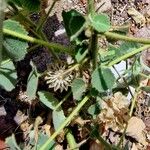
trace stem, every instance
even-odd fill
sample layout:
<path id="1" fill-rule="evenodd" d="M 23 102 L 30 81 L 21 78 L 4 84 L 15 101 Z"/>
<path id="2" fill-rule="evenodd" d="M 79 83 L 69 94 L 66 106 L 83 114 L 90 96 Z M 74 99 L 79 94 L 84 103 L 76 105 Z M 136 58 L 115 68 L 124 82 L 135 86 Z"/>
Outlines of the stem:
<path id="1" fill-rule="evenodd" d="M 111 145 L 105 140 L 103 138 L 98 132 L 93 132 L 92 130 L 91 135 L 91 136 L 99 140 L 101 144 L 103 144 L 106 149 L 107 150 L 113 150 L 113 146 Z"/>
<path id="2" fill-rule="evenodd" d="M 91 57 L 92 64 L 93 66 L 92 65 L 94 71 L 97 67 L 97 63 L 98 51 L 97 47 L 98 39 L 97 33 L 93 28 L 91 32 L 92 32 L 92 34 L 89 41 L 89 47 L 88 48 L 89 54 Z"/>
<path id="3" fill-rule="evenodd" d="M 83 31 L 87 25 L 85 22 L 83 25 L 75 34 L 70 37 L 70 41 L 72 41 L 76 39 Z"/>
<path id="4" fill-rule="evenodd" d="M 68 73 L 72 71 L 76 68 L 77 68 L 82 64 L 80 63 L 84 64 L 88 59 L 86 59 L 74 65 L 70 68 L 68 69 L 63 73 L 62 74 L 61 76 L 63 77 L 68 74 Z"/>
<path id="5" fill-rule="evenodd" d="M 73 118 L 80 110 L 85 103 L 89 100 L 89 96 L 85 96 L 84 98 L 73 111 L 66 119 L 60 126 L 57 130 L 57 131 L 54 132 L 54 134 L 52 134 L 50 138 L 44 143 L 46 144 L 43 144 L 41 148 L 38 150 L 45 150 L 47 147 L 52 141 L 61 131 Z"/>
<path id="6" fill-rule="evenodd" d="M 40 31 L 41 30 L 43 26 L 50 14 L 57 1 L 58 0 L 54 0 L 47 14 L 45 15 L 47 16 L 42 17 L 40 20 L 39 24 L 36 29 L 36 31 Z"/>
<path id="7" fill-rule="evenodd" d="M 34 45 L 28 49 L 28 52 L 32 51 L 41 46 L 37 44 L 35 45 Z"/>
<path id="8" fill-rule="evenodd" d="M 117 145 L 118 148 L 120 148 L 121 144 L 122 143 L 125 136 L 128 124 L 129 123 L 126 123 L 123 133 L 118 144 Z"/>
<path id="9" fill-rule="evenodd" d="M 65 149 L 68 150 L 72 150 L 80 148 L 81 146 L 87 142 L 88 138 L 86 139 L 85 139 L 79 143 L 78 142 L 77 146 L 71 149 L 72 148 Z"/>
<path id="10" fill-rule="evenodd" d="M 88 5 L 88 14 L 94 15 L 93 14 L 95 13 L 94 6 L 94 0 L 89 0 L 87 1 Z"/>
<path id="11" fill-rule="evenodd" d="M 75 147 L 77 147 L 77 144 L 73 135 L 70 129 L 69 128 L 66 136 L 66 140 L 67 139 L 69 145 L 69 149 L 79 150 L 80 149 Z"/>
<path id="12" fill-rule="evenodd" d="M 7 59 L 1 62 L 1 66 L 2 66 L 10 62 L 11 60 L 12 59 Z"/>
<path id="13" fill-rule="evenodd" d="M 26 21 L 28 25 L 29 23 L 29 26 L 36 28 L 36 26 L 30 19 L 26 17 L 20 12 L 19 11 L 17 7 L 12 3 L 11 6 L 16 12 L 16 15 L 18 13 L 21 19 L 22 18 L 25 22 Z M 33 34 L 37 36 L 37 38 L 42 39 L 47 42 L 48 42 L 47 38 L 46 37 L 41 30 L 39 30 L 39 34 L 33 29 L 29 28 L 32 32 Z M 51 54 L 58 60 L 59 60 L 58 57 L 53 50 L 54 49 L 50 49 Z"/>
<path id="14" fill-rule="evenodd" d="M 111 32 L 105 32 L 104 35 L 109 38 L 118 40 L 122 40 L 126 41 L 139 43 L 146 44 L 150 44 L 150 39 L 142 38 L 130 37 L 126 36 Z"/>
<path id="15" fill-rule="evenodd" d="M 4 11 L 6 7 L 6 1 L 4 0 L 0 0 L 0 65 L 2 61 L 2 55 L 3 41 L 3 31 L 2 33 L 3 27 L 3 23 L 4 15 Z"/>
<path id="16" fill-rule="evenodd" d="M 132 104 L 131 105 L 129 115 L 131 119 L 132 115 L 135 104 L 138 94 L 140 87 L 138 87 L 136 91 L 137 91 L 135 95 L 134 96 L 133 101 L 132 99 Z M 126 131 L 128 126 L 128 123 L 126 123 L 126 125 L 120 140 L 118 144 L 117 143 L 117 147 L 120 147 L 121 143 L 122 143 L 125 136 Z"/>
<path id="17" fill-rule="evenodd" d="M 137 49 L 133 50 L 130 52 L 122 56 L 121 56 L 118 58 L 112 61 L 108 64 L 108 67 L 110 67 L 116 64 L 116 63 L 120 63 L 119 62 L 128 58 L 144 50 L 149 48 L 150 46 L 150 45 L 145 45 Z"/>
<path id="18" fill-rule="evenodd" d="M 113 31 L 114 30 L 119 30 L 123 31 L 129 29 L 129 25 L 123 25 L 121 26 L 113 26 L 111 27 Z"/>
<path id="19" fill-rule="evenodd" d="M 70 95 L 71 95 L 72 91 L 69 91 L 67 95 L 58 103 L 58 106 L 57 104 L 53 111 L 56 111 L 58 108 L 59 110 L 59 108 L 62 104 L 63 102 L 67 100 Z"/>
<path id="20" fill-rule="evenodd" d="M 130 118 L 132 115 L 133 111 L 137 97 L 140 89 L 140 87 L 138 87 L 136 91 L 137 91 L 132 101 L 132 102 L 129 114 Z"/>
<path id="21" fill-rule="evenodd" d="M 24 16 L 21 12 L 18 11 L 18 14 L 20 17 L 21 18 L 29 24 L 31 25 L 29 26 L 36 27 L 36 26 L 29 18 Z"/>
<path id="22" fill-rule="evenodd" d="M 31 37 L 23 34 L 18 33 L 8 29 L 3 28 L 3 33 L 8 35 L 12 35 L 11 36 L 19 38 L 32 43 L 36 43 L 47 47 L 50 49 L 55 49 L 56 51 L 57 52 L 61 52 L 59 51 L 64 52 L 65 52 L 71 55 L 73 55 L 73 53 L 70 47 L 69 48 L 57 43 L 49 42 L 51 43 L 46 42 L 42 40 Z"/>
<path id="23" fill-rule="evenodd" d="M 150 79 L 150 75 L 148 76 L 143 73 L 139 73 L 139 75 L 145 78 Z"/>
<path id="24" fill-rule="evenodd" d="M 14 12 L 14 14 L 18 15 L 17 14 L 20 16 L 18 17 L 22 19 L 20 20 L 22 20 L 34 27 L 36 27 L 36 26 L 29 18 L 24 16 L 12 2 L 9 2 L 9 6 L 11 6 L 13 8 Z"/>
<path id="25" fill-rule="evenodd" d="M 98 50 L 97 48 L 98 38 L 96 31 L 93 31 L 92 35 L 90 39 L 89 52 L 90 50 L 91 56 L 93 58 L 91 58 L 93 66 L 93 70 L 95 70 L 97 68 L 97 64 Z"/>

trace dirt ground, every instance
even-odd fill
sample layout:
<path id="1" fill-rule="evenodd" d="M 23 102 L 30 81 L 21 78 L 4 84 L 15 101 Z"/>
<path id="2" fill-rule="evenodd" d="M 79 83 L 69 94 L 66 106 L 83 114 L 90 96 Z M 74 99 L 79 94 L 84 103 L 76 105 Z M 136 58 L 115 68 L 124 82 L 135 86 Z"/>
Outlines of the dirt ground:
<path id="1" fill-rule="evenodd" d="M 32 106 L 28 101 L 26 95 L 26 89 L 27 79 L 29 74 L 31 70 L 31 66 L 29 64 L 30 60 L 33 60 L 37 66 L 38 71 L 42 72 L 46 70 L 47 64 L 54 60 L 52 57 L 47 54 L 46 48 L 38 47 L 35 51 L 28 53 L 24 60 L 20 61 L 15 64 L 17 69 L 18 78 L 18 82 L 16 88 L 10 92 L 8 92 L 0 88 L 0 150 L 5 147 L 4 140 L 13 133 L 15 133 L 18 143 L 22 142 L 27 131 L 31 124 L 33 124 L 34 120 L 37 116 L 41 114 L 43 110 L 43 114 L 47 115 L 48 113 L 47 109 L 40 104 L 37 99 L 33 102 Z M 95 0 L 95 7 L 98 13 L 103 12 L 109 14 L 113 26 L 123 25 L 125 23 L 130 25 L 129 36 L 141 37 L 150 38 L 150 0 Z M 70 45 L 69 39 L 68 39 L 64 30 L 61 14 L 63 10 L 68 11 L 66 10 L 75 9 L 81 13 L 86 15 L 86 0 L 62 0 L 58 1 L 52 13 L 49 17 L 45 25 L 43 30 L 47 37 L 49 41 L 54 41 L 66 45 Z M 150 93 L 141 93 L 136 110 L 134 115 L 137 116 L 143 120 L 146 126 L 147 137 L 148 137 L 150 142 L 150 104 Z M 150 50 L 147 50 L 142 53 L 143 62 L 150 67 Z M 43 90 L 48 88 L 43 79 L 40 79 L 38 89 Z M 37 21 L 38 14 L 32 14 L 31 17 L 32 20 Z M 110 130 L 110 135 L 114 137 L 119 135 Z M 57 93 L 55 94 L 61 99 L 66 93 L 59 94 Z M 116 141 L 111 138 L 107 140 L 115 143 Z M 31 115 L 31 118 L 35 118 L 28 121 L 28 115 Z M 97 149 L 92 147 L 92 143 L 90 149 L 91 150 Z M 74 106 L 73 102 L 67 105 Z M 47 7 L 53 2 L 49 1 Z M 28 113 L 29 109 L 32 110 L 30 114 Z M 61 57 L 66 57 L 63 53 Z M 49 7 L 44 10 L 47 12 Z M 150 150 L 150 146 L 146 149 Z M 90 146 L 86 142 L 85 146 L 86 145 Z M 147 112 L 143 111 L 147 109 Z M 147 83 L 150 85 L 150 82 Z M 142 102 L 144 105 L 141 105 Z"/>

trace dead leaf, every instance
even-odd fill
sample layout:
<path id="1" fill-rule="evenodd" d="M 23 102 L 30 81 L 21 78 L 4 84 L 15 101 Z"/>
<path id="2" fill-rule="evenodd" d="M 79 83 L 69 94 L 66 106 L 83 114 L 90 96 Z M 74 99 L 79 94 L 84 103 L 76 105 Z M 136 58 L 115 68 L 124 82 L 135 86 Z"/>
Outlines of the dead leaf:
<path id="1" fill-rule="evenodd" d="M 133 138 L 138 142 L 144 145 L 147 145 L 146 138 L 146 134 L 145 136 L 144 130 L 146 127 L 144 123 L 140 118 L 136 117 L 132 117 L 128 122 L 128 126 L 126 132 L 127 135 Z"/>
<path id="2" fill-rule="evenodd" d="M 35 121 L 34 126 L 34 136 L 36 144 L 38 141 L 38 133 L 39 129 L 38 131 L 39 126 L 43 121 L 43 119 L 39 116 L 38 116 Z"/>
<path id="3" fill-rule="evenodd" d="M 63 146 L 62 146 L 58 144 L 55 146 L 55 150 L 63 150 Z"/>
<path id="4" fill-rule="evenodd" d="M 133 143 L 131 150 L 138 150 L 138 149 L 135 143 Z"/>
<path id="5" fill-rule="evenodd" d="M 49 138 L 51 135 L 50 130 L 51 126 L 47 124 L 46 125 L 45 123 L 44 128 L 46 135 L 48 135 Z"/>
<path id="6" fill-rule="evenodd" d="M 83 126 L 87 123 L 91 121 L 89 120 L 84 120 L 80 117 L 77 117 L 74 121 L 74 123 L 76 123 L 80 125 L 81 126 Z"/>
<path id="7" fill-rule="evenodd" d="M 110 128 L 114 131 L 116 131 L 120 130 L 120 131 L 124 128 L 124 124 L 128 121 L 129 116 L 128 115 L 128 107 L 130 103 L 126 97 L 120 92 L 116 92 L 118 93 L 115 93 L 113 97 L 107 100 L 103 101 L 101 101 L 101 108 L 102 108 L 101 112 L 98 116 L 102 123 L 105 124 L 105 129 L 106 131 L 109 127 Z"/>
<path id="8" fill-rule="evenodd" d="M 134 8 L 132 7 L 130 8 L 129 8 L 127 12 L 128 12 L 128 13 L 135 22 L 135 23 L 141 27 L 145 25 L 146 21 L 145 17 L 139 12 Z"/>
<path id="9" fill-rule="evenodd" d="M 95 140 L 97 141 L 93 141 L 91 142 L 89 150 L 104 150 L 104 147 L 99 141 Z"/>

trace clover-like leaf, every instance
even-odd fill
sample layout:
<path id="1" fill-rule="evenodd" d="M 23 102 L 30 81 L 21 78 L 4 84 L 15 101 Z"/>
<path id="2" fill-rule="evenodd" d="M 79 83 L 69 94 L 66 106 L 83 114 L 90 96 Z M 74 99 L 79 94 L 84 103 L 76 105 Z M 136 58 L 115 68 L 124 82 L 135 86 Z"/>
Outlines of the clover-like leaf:
<path id="1" fill-rule="evenodd" d="M 8 1 L 10 4 L 13 3 L 19 6 L 20 7 L 21 7 L 33 12 L 36 11 L 38 11 L 40 8 L 40 0 L 8 0 Z"/>
<path id="2" fill-rule="evenodd" d="M 79 62 L 82 60 L 84 59 L 82 58 L 86 58 L 84 57 L 88 54 L 88 50 L 87 49 L 83 47 L 79 47 L 77 50 L 75 57 L 78 63 Z"/>
<path id="3" fill-rule="evenodd" d="M 28 10 L 33 12 L 34 11 L 38 11 L 40 8 L 40 0 L 20 0 L 24 7 L 28 9 Z"/>
<path id="4" fill-rule="evenodd" d="M 93 118 L 95 118 L 97 114 L 98 115 L 100 112 L 100 107 L 98 103 L 91 105 L 88 109 L 88 113 L 92 115 Z"/>
<path id="5" fill-rule="evenodd" d="M 55 110 L 55 112 L 54 110 L 52 114 L 53 116 L 53 122 L 55 130 L 57 130 L 64 121 L 66 118 L 64 114 L 63 110 Z"/>
<path id="6" fill-rule="evenodd" d="M 37 72 L 36 66 L 31 62 L 32 70 L 30 74 L 29 75 L 27 82 L 27 94 L 30 100 L 31 100 L 35 99 L 36 95 L 36 93 L 38 85 L 38 80 L 39 76 Z"/>
<path id="7" fill-rule="evenodd" d="M 40 98 L 40 101 L 49 108 L 53 110 L 54 110 L 57 104 L 58 104 L 58 100 L 54 97 L 52 93 L 45 91 L 39 91 L 38 94 Z"/>
<path id="8" fill-rule="evenodd" d="M 15 67 L 12 61 L 6 61 L 8 60 L 4 61 L 3 61 L 0 67 L 0 86 L 5 89 L 5 90 L 10 91 L 14 88 L 15 88 L 15 85 L 17 81 L 17 74 L 15 68 Z"/>
<path id="9" fill-rule="evenodd" d="M 112 89 L 114 85 L 115 79 L 114 75 L 109 68 L 103 67 L 99 67 L 97 68 L 96 68 L 94 72 L 92 74 L 92 78 L 91 82 L 93 87 L 100 92 L 104 92 L 109 89 L 111 90 Z"/>
<path id="10" fill-rule="evenodd" d="M 82 96 L 86 89 L 86 85 L 84 81 L 82 80 L 84 79 L 78 78 L 74 80 L 71 85 L 72 90 L 74 99 L 79 100 L 81 100 Z"/>
<path id="11" fill-rule="evenodd" d="M 71 10 L 67 12 L 63 11 L 62 14 L 63 19 L 66 31 L 68 36 L 70 37 L 79 31 L 83 26 L 85 22 L 85 20 L 83 16 L 78 12 L 75 10 Z"/>
<path id="12" fill-rule="evenodd" d="M 26 51 L 28 47 L 28 43 L 24 41 L 17 38 L 12 37 L 7 35 L 5 35 L 4 38 L 4 44 L 3 42 L 5 49 L 9 55 L 14 61 L 18 61 L 24 58 L 27 52 L 28 51 Z M 3 26 L 4 24 L 4 28 L 7 29 L 14 31 L 17 33 L 20 33 L 25 35 L 29 34 L 27 32 L 21 24 L 19 24 L 19 22 L 8 19 L 9 20 L 5 20 Z"/>
<path id="13" fill-rule="evenodd" d="M 7 0 L 8 4 L 12 5 L 11 4 L 13 3 L 18 6 L 21 7 L 22 5 L 20 0 Z"/>
<path id="14" fill-rule="evenodd" d="M 62 109 L 60 106 L 56 111 L 56 106 L 58 105 L 59 101 L 54 97 L 52 93 L 45 91 L 39 91 L 38 94 L 40 98 L 40 101 L 49 108 L 53 110 L 53 114 L 52 112 L 53 118 L 53 122 L 55 130 L 57 130 L 60 125 L 65 119 L 65 117 Z"/>
<path id="15" fill-rule="evenodd" d="M 115 56 L 116 58 L 121 56 L 130 52 L 134 49 L 135 49 L 139 48 L 139 44 L 138 44 L 134 42 L 123 42 L 118 49 L 114 49 L 115 51 Z"/>
<path id="16" fill-rule="evenodd" d="M 6 143 L 11 149 L 12 150 L 21 150 L 21 148 L 19 147 L 15 138 L 15 135 L 13 133 L 12 136 L 6 138 Z"/>
<path id="17" fill-rule="evenodd" d="M 102 33 L 108 31 L 110 28 L 110 20 L 108 16 L 109 15 L 103 14 L 97 14 L 91 15 L 90 13 L 89 17 L 91 24 L 92 27 L 97 31 Z"/>

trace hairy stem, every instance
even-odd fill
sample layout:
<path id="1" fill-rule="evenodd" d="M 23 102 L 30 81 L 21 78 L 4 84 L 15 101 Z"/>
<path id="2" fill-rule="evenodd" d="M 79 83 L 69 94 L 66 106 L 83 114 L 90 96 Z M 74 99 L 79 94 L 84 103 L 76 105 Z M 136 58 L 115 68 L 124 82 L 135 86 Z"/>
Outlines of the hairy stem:
<path id="1" fill-rule="evenodd" d="M 3 40 L 3 31 L 2 33 L 3 26 L 4 12 L 4 11 L 6 7 L 6 1 L 4 0 L 0 0 L 0 65 L 2 61 L 2 54 Z"/>
<path id="2" fill-rule="evenodd" d="M 49 43 L 42 40 L 38 39 L 22 34 L 19 33 L 8 29 L 3 28 L 3 33 L 8 35 L 22 39 L 29 42 L 38 44 L 48 47 L 50 50 L 55 49 L 57 53 L 58 52 L 61 52 L 59 51 L 64 52 L 65 52 L 71 55 L 73 55 L 73 53 L 71 49 L 71 48 L 64 46 L 60 44 L 51 42 Z"/>
<path id="3" fill-rule="evenodd" d="M 68 125 L 68 123 L 72 120 L 75 115 L 77 115 L 77 114 L 83 106 L 89 99 L 89 96 L 85 96 L 84 98 L 73 111 L 66 119 L 54 133 L 55 134 L 52 134 L 50 138 L 44 143 L 46 144 L 43 144 L 41 148 L 38 150 L 45 150 L 47 147 L 52 141 L 61 131 L 64 127 Z"/>
<path id="4" fill-rule="evenodd" d="M 150 39 L 143 38 L 129 37 L 124 35 L 116 34 L 118 33 L 109 32 L 105 32 L 104 35 L 108 38 L 119 40 L 123 40 L 126 41 L 139 43 L 146 44 L 150 44 Z"/>
<path id="5" fill-rule="evenodd" d="M 132 117 L 133 109 L 134 109 L 136 100 L 139 93 L 140 88 L 139 86 L 136 90 L 136 92 L 132 101 L 131 108 L 130 109 L 129 116 Z"/>
<path id="6" fill-rule="evenodd" d="M 58 0 L 53 0 L 53 2 L 50 8 L 49 9 L 48 13 L 46 14 L 47 15 L 41 18 L 39 23 L 36 29 L 36 31 L 40 31 L 42 29 L 44 24 L 49 16 L 57 1 Z"/>
<path id="7" fill-rule="evenodd" d="M 112 61 L 108 64 L 108 67 L 110 67 L 116 64 L 116 63 L 120 63 L 119 62 L 128 58 L 144 50 L 149 48 L 150 46 L 150 45 L 145 45 L 137 49 L 135 49 L 128 53 L 122 56 L 121 56 L 118 58 Z"/>
<path id="8" fill-rule="evenodd" d="M 91 55 L 91 58 L 93 66 L 93 70 L 95 70 L 97 66 L 97 62 L 98 52 L 97 45 L 98 41 L 98 37 L 96 31 L 93 30 L 92 35 L 90 39 L 89 51 Z"/>
<path id="9" fill-rule="evenodd" d="M 77 147 L 77 144 L 73 135 L 71 131 L 71 130 L 68 129 L 68 131 L 66 137 L 67 140 L 69 145 L 69 149 L 79 150 L 80 149 L 75 147 Z"/>
<path id="10" fill-rule="evenodd" d="M 89 0 L 87 1 L 88 5 L 88 14 L 94 14 L 95 10 L 94 9 L 94 0 Z"/>
<path id="11" fill-rule="evenodd" d="M 68 69 L 63 73 L 62 74 L 61 76 L 63 77 L 72 71 L 79 67 L 80 65 L 85 63 L 85 61 L 86 63 L 88 59 L 84 59 L 84 60 L 74 65 Z"/>
<path id="12" fill-rule="evenodd" d="M 58 103 L 54 109 L 55 112 L 58 108 L 59 110 L 59 108 L 62 104 L 62 103 L 68 99 L 72 92 L 73 91 L 69 91 L 67 95 Z"/>
<path id="13" fill-rule="evenodd" d="M 129 113 L 130 119 L 132 117 L 134 106 L 135 108 L 135 104 L 140 88 L 139 86 L 136 90 L 136 92 L 132 100 L 132 101 Z M 123 133 L 118 144 L 117 143 L 117 147 L 120 147 L 122 142 L 123 142 L 123 140 L 125 136 L 128 125 L 128 123 L 126 123 Z"/>

